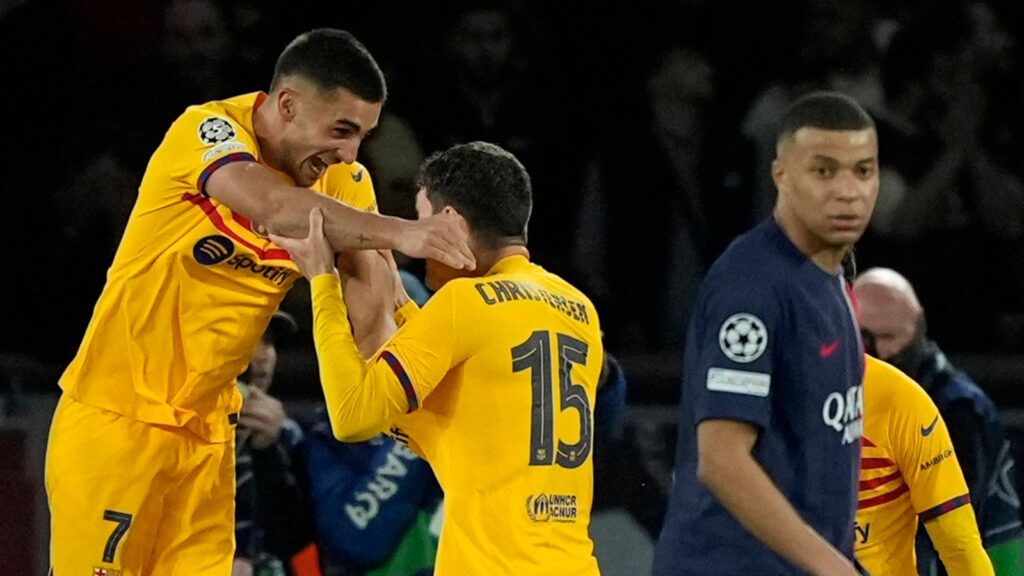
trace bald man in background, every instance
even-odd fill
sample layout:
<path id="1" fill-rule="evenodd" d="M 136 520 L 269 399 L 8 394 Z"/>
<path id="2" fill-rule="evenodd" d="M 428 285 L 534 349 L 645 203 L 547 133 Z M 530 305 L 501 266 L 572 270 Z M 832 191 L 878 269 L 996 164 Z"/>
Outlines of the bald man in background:
<path id="1" fill-rule="evenodd" d="M 999 424 L 995 405 L 970 378 L 951 364 L 935 342 L 928 338 L 924 311 L 911 284 L 903 276 L 891 269 L 872 268 L 860 275 L 853 285 L 860 306 L 861 326 L 868 352 L 894 365 L 920 384 L 934 401 L 946 423 L 969 489 L 984 544 L 998 576 L 1009 574 L 1024 574 L 1024 541 L 1021 530 L 1020 501 L 1014 484 L 1015 466 L 1009 444 Z M 917 548 L 919 574 L 928 576 L 945 573 L 925 531 L 919 529 Z"/>

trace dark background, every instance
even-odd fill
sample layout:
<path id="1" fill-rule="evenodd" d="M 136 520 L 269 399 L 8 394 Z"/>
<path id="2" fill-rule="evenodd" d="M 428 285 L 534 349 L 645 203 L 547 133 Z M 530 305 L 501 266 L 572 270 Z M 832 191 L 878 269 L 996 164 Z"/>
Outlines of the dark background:
<path id="1" fill-rule="evenodd" d="M 944 349 L 994 397 L 1012 431 L 1021 430 L 1024 374 L 1024 69 L 1021 56 L 1024 8 L 1020 2 L 888 2 L 864 0 L 715 0 L 609 2 L 376 0 L 371 2 L 10 0 L 0 3 L 0 130 L 4 163 L 0 168 L 0 233 L 5 247 L 0 339 L 0 414 L 16 414 L 20 399 L 58 393 L 57 378 L 75 352 L 102 286 L 146 163 L 170 123 L 187 105 L 268 88 L 275 56 L 296 34 L 314 27 L 346 28 L 363 41 L 385 69 L 391 91 L 380 130 L 360 151 L 375 181 L 382 211 L 412 216 L 413 175 L 424 155 L 458 142 L 481 139 L 503 144 L 523 161 L 535 181 L 535 210 L 529 234 L 534 259 L 583 288 L 599 306 L 609 350 L 622 359 L 630 383 L 631 431 L 655 476 L 666 478 L 683 337 L 695 286 L 730 240 L 768 214 L 774 198 L 767 173 L 775 122 L 791 101 L 812 89 L 839 89 L 857 98 L 878 120 L 883 181 L 876 218 L 858 249 L 859 267 L 892 266 L 912 280 L 927 311 L 930 331 Z M 297 336 L 283 342 L 275 394 L 297 404 L 319 398 L 309 327 L 308 297 L 301 284 L 284 303 L 304 327 Z M 937 170 L 957 165 L 936 185 Z"/>

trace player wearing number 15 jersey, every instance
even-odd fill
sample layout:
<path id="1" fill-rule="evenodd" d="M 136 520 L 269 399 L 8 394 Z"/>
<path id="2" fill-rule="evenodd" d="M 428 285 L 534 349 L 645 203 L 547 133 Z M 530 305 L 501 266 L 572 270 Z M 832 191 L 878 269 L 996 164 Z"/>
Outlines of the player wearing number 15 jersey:
<path id="1" fill-rule="evenodd" d="M 597 575 L 598 569 L 588 531 L 592 496 L 593 404 L 604 355 L 597 313 L 588 298 L 565 281 L 529 261 L 525 231 L 531 207 L 529 176 L 513 156 L 492 144 L 474 143 L 454 147 L 427 160 L 420 173 L 417 208 L 421 218 L 441 211 L 458 213 L 466 220 L 481 276 L 454 279 L 443 285 L 422 309 L 414 314 L 407 303 L 399 312 L 408 319 L 368 364 L 364 364 L 350 334 L 339 278 L 330 271 L 330 253 L 315 249 L 324 239 L 312 236 L 303 242 L 282 242 L 306 275 L 311 276 L 316 344 L 325 396 L 335 435 L 344 440 L 362 440 L 384 429 L 413 446 L 431 465 L 445 493 L 444 521 L 436 566 L 438 575 Z M 434 267 L 428 262 L 428 284 L 437 285 Z"/>

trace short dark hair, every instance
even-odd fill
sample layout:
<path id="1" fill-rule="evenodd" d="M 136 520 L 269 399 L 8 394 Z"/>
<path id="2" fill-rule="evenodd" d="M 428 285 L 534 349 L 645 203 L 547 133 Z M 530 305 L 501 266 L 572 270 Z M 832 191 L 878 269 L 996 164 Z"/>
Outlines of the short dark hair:
<path id="1" fill-rule="evenodd" d="M 874 129 L 876 124 L 869 114 L 853 98 L 837 92 L 823 92 L 810 93 L 800 98 L 791 106 L 780 124 L 776 139 L 777 143 L 793 135 L 802 128 L 809 127 L 835 131 Z"/>
<path id="2" fill-rule="evenodd" d="M 347 31 L 327 28 L 320 28 L 303 33 L 290 42 L 278 58 L 275 66 L 271 89 L 275 90 L 284 77 L 296 75 L 311 81 L 324 91 L 330 91 L 340 88 L 347 89 L 359 98 L 373 103 L 384 102 L 387 96 L 386 82 L 382 71 L 366 47 Z"/>
<path id="3" fill-rule="evenodd" d="M 516 157 L 497 145 L 484 142 L 470 142 L 432 154 L 421 167 L 417 179 L 417 187 L 423 190 L 435 211 L 449 205 L 456 209 L 467 221 L 475 237 L 490 248 L 514 244 L 526 244 L 528 223 L 532 209 L 532 188 L 530 178 L 526 170 Z"/>

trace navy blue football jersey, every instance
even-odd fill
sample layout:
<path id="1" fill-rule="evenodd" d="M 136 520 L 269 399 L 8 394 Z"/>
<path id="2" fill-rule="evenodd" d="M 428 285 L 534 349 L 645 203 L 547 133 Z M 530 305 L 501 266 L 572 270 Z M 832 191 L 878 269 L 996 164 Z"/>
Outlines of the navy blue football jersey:
<path id="1" fill-rule="evenodd" d="M 796 248 L 771 217 L 736 240 L 713 266 L 702 285 L 690 324 L 685 352 L 674 482 L 665 524 L 657 545 L 654 572 L 656 576 L 757 574 L 767 576 L 802 573 L 750 534 L 697 479 L 698 450 L 696 428 L 704 420 L 721 419 L 749 423 L 759 431 L 752 455 L 806 522 L 848 557 L 853 558 L 853 529 L 856 508 L 863 407 L 863 351 L 854 311 L 843 275 L 822 270 Z"/>

